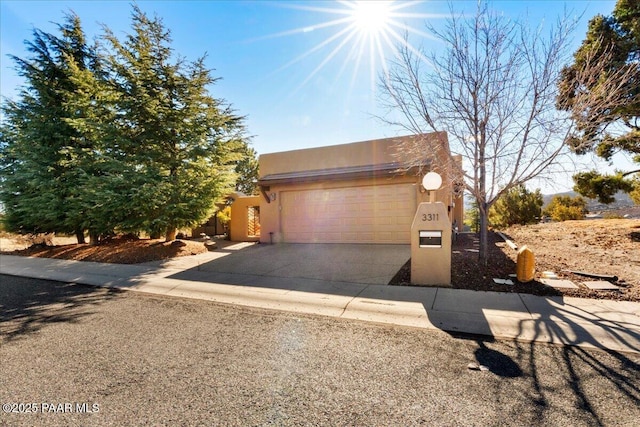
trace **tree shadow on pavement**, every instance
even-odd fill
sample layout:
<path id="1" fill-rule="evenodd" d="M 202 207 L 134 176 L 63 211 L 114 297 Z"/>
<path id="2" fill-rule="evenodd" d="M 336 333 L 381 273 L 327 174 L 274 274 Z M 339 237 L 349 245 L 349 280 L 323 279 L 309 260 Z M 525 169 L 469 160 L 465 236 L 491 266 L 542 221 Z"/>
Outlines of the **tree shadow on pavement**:
<path id="1" fill-rule="evenodd" d="M 6 343 L 37 332 L 47 325 L 63 322 L 75 323 L 84 317 L 93 314 L 91 307 L 100 304 L 117 296 L 122 291 L 73 284 L 26 278 L 0 275 L 0 342 Z"/>
<path id="2" fill-rule="evenodd" d="M 496 389 L 485 389 L 487 398 L 505 399 L 523 399 L 522 413 L 517 414 L 520 420 L 530 417 L 530 425 L 556 425 L 554 418 L 558 411 L 575 414 L 574 425 L 604 426 L 611 425 L 636 425 L 628 422 L 640 414 L 640 360 L 628 354 L 607 350 L 594 350 L 571 346 L 556 346 L 530 342 L 497 340 L 491 337 L 481 337 L 468 334 L 451 334 L 456 338 L 475 342 L 475 349 L 470 349 L 470 358 L 474 356 L 477 363 L 469 363 L 469 371 L 478 371 L 478 375 L 494 375 L 500 378 L 499 382 L 487 380 L 485 384 L 490 387 L 494 384 Z M 504 381 L 509 382 L 518 393 L 508 396 L 504 395 Z M 594 382 L 602 383 L 603 378 L 610 386 L 594 388 Z"/>
<path id="3" fill-rule="evenodd" d="M 592 376 L 606 379 L 611 383 L 611 388 L 626 398 L 630 408 L 640 408 L 640 363 L 633 360 L 629 353 L 614 351 L 608 348 L 612 345 L 600 342 L 593 332 L 604 333 L 606 338 L 632 351 L 640 352 L 635 344 L 640 338 L 638 333 L 627 327 L 626 319 L 616 319 L 608 318 L 607 311 L 592 310 L 588 312 L 573 306 L 561 298 L 540 299 L 536 302 L 547 306 L 537 308 L 536 312 L 541 314 L 540 318 L 534 320 L 534 335 L 530 337 L 531 343 L 518 342 L 517 344 L 523 363 L 527 363 L 541 418 L 548 405 L 546 389 L 542 383 L 537 357 L 539 346 L 535 341 L 546 341 L 557 344 L 558 362 L 557 368 L 561 370 L 566 389 L 571 392 L 575 400 L 575 405 L 582 411 L 589 425 L 606 426 L 602 418 L 602 408 L 597 405 L 602 397 L 589 395 L 585 391 L 584 383 Z M 531 328 L 526 323 L 532 321 L 521 321 L 521 331 Z M 598 357 L 601 351 L 610 357 Z M 599 350 L 586 350 L 585 345 Z M 586 323 L 590 326 L 586 327 L 580 323 Z"/>
<path id="4" fill-rule="evenodd" d="M 616 395 L 616 406 L 624 408 L 640 408 L 640 365 L 623 353 L 607 350 L 600 355 L 600 351 L 588 351 L 581 347 L 569 346 L 556 347 L 556 364 L 555 369 L 564 389 L 573 396 L 574 406 L 580 410 L 586 425 L 604 426 L 609 424 L 604 420 L 606 406 L 602 404 Z M 532 394 L 531 398 L 536 404 L 537 419 L 544 419 L 547 410 L 552 406 L 550 402 L 553 390 L 545 385 L 545 369 L 538 366 L 538 354 L 541 348 L 533 342 L 528 344 L 518 343 L 518 349 L 522 359 L 522 364 L 526 365 L 531 380 Z M 596 394 L 586 391 L 589 380 L 594 377 L 606 379 L 610 383 L 610 387 Z"/>
<path id="5" fill-rule="evenodd" d="M 482 340 L 477 341 L 479 347 L 475 350 L 474 354 L 479 366 L 486 367 L 491 372 L 501 377 L 508 378 L 515 378 L 523 376 L 523 372 L 519 365 L 510 357 L 507 355 L 494 349 L 488 348 Z"/>

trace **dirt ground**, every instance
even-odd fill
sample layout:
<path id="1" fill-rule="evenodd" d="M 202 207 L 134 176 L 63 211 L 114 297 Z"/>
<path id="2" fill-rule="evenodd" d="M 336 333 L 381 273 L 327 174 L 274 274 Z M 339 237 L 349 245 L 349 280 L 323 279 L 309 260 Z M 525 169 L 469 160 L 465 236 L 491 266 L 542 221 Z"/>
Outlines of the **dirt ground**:
<path id="1" fill-rule="evenodd" d="M 523 226 L 515 226 L 503 231 L 504 235 L 520 247 L 525 245 L 533 251 L 536 263 L 536 280 L 528 283 L 516 283 L 512 285 L 495 284 L 493 278 L 506 279 L 516 271 L 517 252 L 507 245 L 497 233 L 491 231 L 489 250 L 490 264 L 486 269 L 478 266 L 478 240 L 475 234 L 462 233 L 452 247 L 452 286 L 459 289 L 527 293 L 546 296 L 561 295 L 590 298 L 640 301 L 640 220 L 612 220 L 597 220 L 571 221 Z M 208 251 L 202 242 L 183 240 L 167 243 L 161 240 L 137 239 L 113 239 L 96 246 L 72 244 L 73 239 L 56 237 L 52 241 L 55 246 L 30 245 L 27 240 L 8 235 L 0 236 L 0 251 L 18 255 L 130 264 L 197 254 Z M 593 279 L 562 271 L 571 270 L 618 276 L 618 280 L 612 282 L 620 286 L 620 291 L 593 291 L 582 285 L 584 281 Z M 572 280 L 580 288 L 573 290 L 559 290 L 547 286 L 537 280 L 543 271 L 554 271 L 560 278 Z M 410 260 L 392 280 L 390 285 L 410 285 Z"/>
<path id="2" fill-rule="evenodd" d="M 539 224 L 524 226 L 515 226 L 503 231 L 504 235 L 520 247 L 525 245 L 535 253 L 536 278 L 533 282 L 510 285 L 494 284 L 493 278 L 506 279 L 516 271 L 517 252 L 506 244 L 496 232 L 490 232 L 489 239 L 490 265 L 485 269 L 479 267 L 477 250 L 478 246 L 477 236 L 473 234 L 460 234 L 453 246 L 452 261 L 452 284 L 453 288 L 493 291 L 527 293 L 546 296 L 561 295 L 588 298 L 640 301 L 640 220 L 613 219 L 609 220 L 589 220 Z M 596 279 L 565 272 L 562 270 L 569 270 L 617 276 L 618 280 L 612 282 L 620 287 L 620 291 L 596 291 L 588 289 L 582 282 Z M 538 281 L 543 271 L 555 272 L 559 278 L 572 280 L 580 289 L 554 289 Z M 410 260 L 390 283 L 396 285 L 407 285 L 410 281 Z"/>
<path id="3" fill-rule="evenodd" d="M 640 301 L 640 220 L 614 219 L 597 220 L 569 221 L 561 223 L 538 224 L 524 227 L 511 227 L 504 233 L 519 245 L 527 245 L 536 255 L 536 268 L 538 272 L 547 271 L 554 271 L 562 278 L 568 279 L 579 285 L 581 289 L 565 292 L 573 296 L 597 298 L 605 298 Z M 621 291 L 592 291 L 581 284 L 585 281 L 600 280 L 562 271 L 564 270 L 578 271 L 619 277 L 617 281 L 610 281 L 621 287 Z M 515 251 L 509 249 L 508 254 L 515 262 L 516 258 Z"/>

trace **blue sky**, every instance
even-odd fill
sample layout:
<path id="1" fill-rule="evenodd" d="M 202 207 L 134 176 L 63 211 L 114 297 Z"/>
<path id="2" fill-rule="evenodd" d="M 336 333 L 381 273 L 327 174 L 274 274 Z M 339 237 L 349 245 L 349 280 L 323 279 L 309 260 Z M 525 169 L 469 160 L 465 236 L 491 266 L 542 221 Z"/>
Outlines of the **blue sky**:
<path id="1" fill-rule="evenodd" d="M 191 61 L 207 53 L 207 64 L 221 80 L 210 90 L 214 96 L 224 98 L 242 115 L 247 116 L 246 123 L 254 148 L 261 153 L 337 144 L 394 136 L 402 132 L 387 127 L 372 116 L 381 114 L 374 81 L 383 69 L 378 55 L 371 62 L 368 43 L 364 44 L 361 57 L 357 39 L 367 31 L 360 27 L 353 34 L 345 30 L 353 20 L 349 4 L 326 1 L 140 1 L 136 3 L 146 13 L 159 15 L 171 31 L 176 51 Z M 0 82 L 2 97 L 13 97 L 21 81 L 13 70 L 13 63 L 6 55 L 27 56 L 23 41 L 32 39 L 32 28 L 55 32 L 54 22 L 62 22 L 64 11 L 74 10 L 80 17 L 87 35 L 91 38 L 101 33 L 101 24 L 105 24 L 120 36 L 129 30 L 131 9 L 129 1 L 22 1 L 0 0 Z M 577 48 L 585 34 L 588 20 L 598 13 L 610 15 L 616 1 L 494 1 L 491 6 L 519 20 L 526 15 L 533 26 L 543 20 L 552 21 L 561 15 L 565 7 L 577 15 L 583 14 L 573 42 Z M 445 1 L 401 2 L 395 20 L 423 33 L 426 19 L 437 26 L 450 11 Z M 438 49 L 438 43 L 418 32 L 410 34 L 410 41 L 416 46 L 421 44 L 428 49 Z M 475 1 L 457 1 L 452 4 L 456 10 L 474 10 Z M 383 51 L 388 59 L 394 54 L 388 45 Z M 341 19 L 346 22 L 331 23 Z"/>

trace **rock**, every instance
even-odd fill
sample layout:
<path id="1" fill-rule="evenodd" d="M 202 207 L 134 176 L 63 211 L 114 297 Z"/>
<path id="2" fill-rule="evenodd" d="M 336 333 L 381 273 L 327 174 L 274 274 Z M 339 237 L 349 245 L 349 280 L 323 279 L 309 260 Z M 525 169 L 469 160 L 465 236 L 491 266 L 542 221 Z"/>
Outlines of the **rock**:
<path id="1" fill-rule="evenodd" d="M 476 363 L 473 362 L 468 364 L 467 368 L 470 370 L 482 371 L 485 372 L 485 371 L 489 371 L 489 368 L 486 366 Z"/>

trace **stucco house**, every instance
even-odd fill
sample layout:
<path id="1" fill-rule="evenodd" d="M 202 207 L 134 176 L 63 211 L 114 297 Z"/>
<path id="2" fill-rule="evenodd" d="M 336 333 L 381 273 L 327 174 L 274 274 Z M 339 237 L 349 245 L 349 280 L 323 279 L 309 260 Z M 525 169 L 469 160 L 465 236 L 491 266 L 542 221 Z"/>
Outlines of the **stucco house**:
<path id="1" fill-rule="evenodd" d="M 229 240 L 234 241 L 259 241 L 261 236 L 260 213 L 260 196 L 237 195 L 233 200 L 231 204 L 231 209 L 229 227 Z"/>
<path id="2" fill-rule="evenodd" d="M 240 192 L 233 192 L 226 197 L 225 202 L 217 206 L 220 211 L 230 206 L 230 221 L 224 225 L 221 220 L 218 213 L 209 218 L 207 222 L 191 230 L 191 236 L 198 236 L 202 234 L 206 234 L 211 236 L 228 234 L 228 240 L 246 242 L 259 241 L 260 237 L 260 196 L 246 195 Z"/>
<path id="3" fill-rule="evenodd" d="M 390 138 L 259 155 L 259 185 L 261 193 L 259 204 L 260 242 L 315 243 L 355 243 L 410 244 L 410 228 L 418 204 L 429 200 L 429 196 L 421 185 L 421 179 L 426 172 L 434 169 L 449 176 L 443 168 L 451 162 L 446 132 Z M 438 140 L 437 165 L 431 164 L 426 156 L 422 159 L 408 159 L 402 149 L 403 144 L 416 137 Z M 443 179 L 443 184 L 434 197 L 448 206 L 450 220 L 463 224 L 463 197 L 454 195 L 452 179 Z"/>

